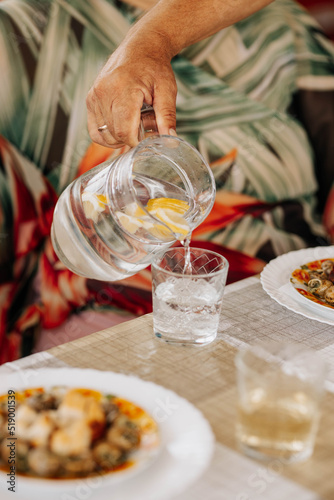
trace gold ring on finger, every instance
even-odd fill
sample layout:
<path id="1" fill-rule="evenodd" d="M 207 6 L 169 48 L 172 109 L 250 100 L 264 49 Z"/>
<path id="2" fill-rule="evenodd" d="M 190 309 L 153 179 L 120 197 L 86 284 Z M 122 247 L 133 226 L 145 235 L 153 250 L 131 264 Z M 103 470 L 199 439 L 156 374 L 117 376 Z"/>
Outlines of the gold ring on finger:
<path id="1" fill-rule="evenodd" d="M 98 126 L 98 131 L 101 132 L 108 129 L 108 126 L 104 124 L 105 125 L 103 125 L 99 127 Z"/>

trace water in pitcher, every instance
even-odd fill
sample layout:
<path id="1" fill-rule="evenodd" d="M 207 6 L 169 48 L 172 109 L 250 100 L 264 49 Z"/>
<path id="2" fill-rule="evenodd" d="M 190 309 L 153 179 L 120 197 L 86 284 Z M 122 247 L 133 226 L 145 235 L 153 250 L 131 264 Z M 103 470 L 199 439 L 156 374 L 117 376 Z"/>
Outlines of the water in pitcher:
<path id="1" fill-rule="evenodd" d="M 51 234 L 54 249 L 61 261 L 73 272 L 88 278 L 106 281 L 117 281 L 135 274 L 149 265 L 155 256 L 175 243 L 184 239 L 205 219 L 213 206 L 215 194 L 215 184 L 212 172 L 205 160 L 193 146 L 178 137 L 166 136 L 154 136 L 142 140 L 137 147 L 87 172 L 71 183 L 60 196 L 55 209 Z"/>
<path id="2" fill-rule="evenodd" d="M 105 193 L 106 179 L 97 178 L 96 173 L 92 182 L 88 178 L 86 182 L 69 186 L 70 194 L 59 201 L 57 209 L 68 216 L 54 219 L 53 231 L 57 231 L 57 253 L 61 255 L 61 260 L 66 263 L 66 255 L 71 255 L 71 263 L 67 266 L 76 270 L 85 269 L 85 275 L 90 274 L 91 277 L 113 281 L 132 275 L 150 264 L 153 255 L 167 248 L 177 239 L 183 240 L 202 214 L 194 206 L 194 200 L 187 195 L 186 191 L 166 181 L 154 179 L 144 175 L 136 175 L 133 180 L 137 201 L 124 206 L 112 206 Z M 80 244 L 76 246 L 76 239 L 73 234 L 80 240 Z M 100 177 L 106 176 L 103 171 Z"/>

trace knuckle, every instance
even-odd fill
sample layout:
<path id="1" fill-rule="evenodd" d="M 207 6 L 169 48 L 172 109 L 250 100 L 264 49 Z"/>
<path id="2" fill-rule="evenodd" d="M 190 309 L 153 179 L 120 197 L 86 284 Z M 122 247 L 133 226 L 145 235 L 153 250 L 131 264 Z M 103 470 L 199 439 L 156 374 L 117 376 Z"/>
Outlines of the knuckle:
<path id="1" fill-rule="evenodd" d="M 106 79 L 101 79 L 94 84 L 91 90 L 94 99 L 99 101 L 105 98 L 110 94 L 111 87 L 111 83 L 109 80 L 107 84 Z"/>
<path id="2" fill-rule="evenodd" d="M 128 139 L 128 134 L 127 130 L 120 128 L 118 128 L 116 132 L 115 130 L 114 136 L 117 143 L 126 144 Z"/>
<path id="3" fill-rule="evenodd" d="M 105 92 L 104 85 L 103 87 L 100 83 L 99 85 L 96 85 L 93 90 L 95 99 L 99 101 L 100 100 L 105 96 Z"/>
<path id="4" fill-rule="evenodd" d="M 87 95 L 86 98 L 86 105 L 89 110 L 92 110 L 94 106 L 94 95 L 92 91 L 93 90 L 90 90 Z"/>
<path id="5" fill-rule="evenodd" d="M 162 80 L 156 87 L 159 91 L 168 93 L 168 94 L 174 98 L 176 97 L 177 93 L 177 85 L 175 81 L 171 81 Z"/>
<path id="6" fill-rule="evenodd" d="M 175 123 L 176 121 L 176 114 L 175 107 L 169 106 L 171 107 L 164 107 L 160 108 L 159 113 L 162 118 L 163 116 L 164 121 L 170 124 Z"/>

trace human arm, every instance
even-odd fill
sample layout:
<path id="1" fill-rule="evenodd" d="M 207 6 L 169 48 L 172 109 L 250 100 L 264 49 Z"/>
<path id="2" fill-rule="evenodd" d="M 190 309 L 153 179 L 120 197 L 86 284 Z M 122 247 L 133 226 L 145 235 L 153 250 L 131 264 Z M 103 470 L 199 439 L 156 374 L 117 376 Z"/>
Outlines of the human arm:
<path id="1" fill-rule="evenodd" d="M 228 26 L 235 23 L 271 3 L 274 0 L 190 0 L 160 0 L 133 26 L 117 49 L 110 57 L 87 95 L 88 127 L 92 140 L 105 146 L 120 147 L 125 144 L 135 146 L 138 142 L 138 131 L 140 120 L 140 111 L 143 101 L 154 106 L 158 127 L 160 134 L 172 134 L 176 126 L 175 107 L 177 88 L 170 60 L 184 48 L 211 35 Z M 108 129 L 98 133 L 98 127 L 106 124 Z"/>

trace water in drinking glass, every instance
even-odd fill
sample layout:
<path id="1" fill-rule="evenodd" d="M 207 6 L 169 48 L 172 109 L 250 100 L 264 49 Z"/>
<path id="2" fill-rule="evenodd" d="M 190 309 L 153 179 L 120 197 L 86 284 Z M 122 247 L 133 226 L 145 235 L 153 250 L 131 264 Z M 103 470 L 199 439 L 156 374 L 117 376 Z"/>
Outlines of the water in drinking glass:
<path id="1" fill-rule="evenodd" d="M 202 345 L 208 344 L 216 338 L 222 304 L 223 295 L 229 263 L 221 255 L 202 249 L 190 248 L 187 244 L 183 247 L 175 247 L 169 250 L 152 263 L 153 293 L 153 316 L 154 330 L 156 337 L 170 343 Z"/>
<path id="2" fill-rule="evenodd" d="M 153 305 L 155 317 L 154 322 L 158 337 L 162 337 L 166 336 L 170 339 L 182 339 L 182 343 L 193 343 L 202 344 L 211 342 L 216 336 L 219 320 L 222 298 L 214 286 L 207 283 L 199 283 L 177 280 L 172 278 L 167 282 L 159 284 L 153 295 Z"/>

